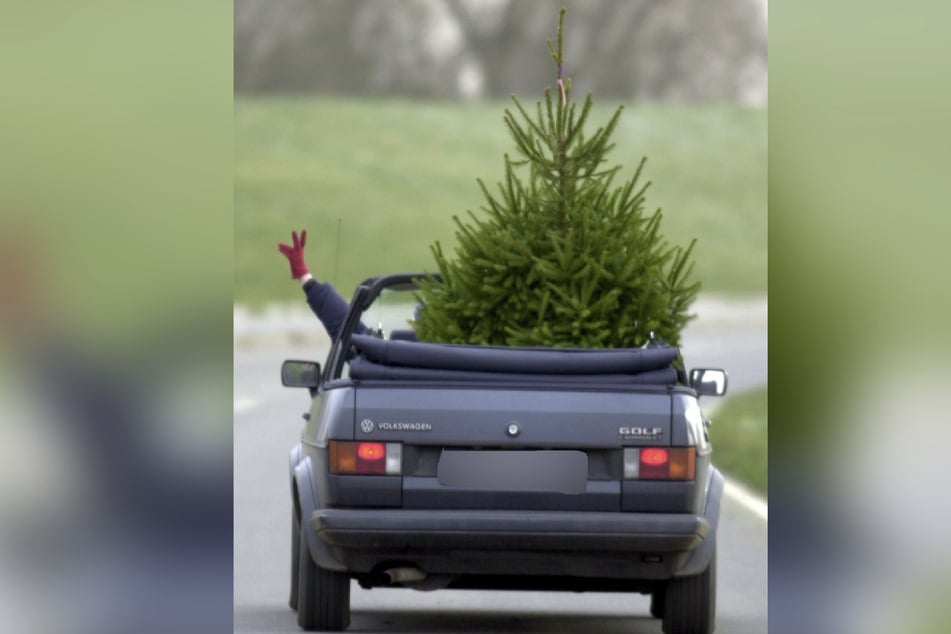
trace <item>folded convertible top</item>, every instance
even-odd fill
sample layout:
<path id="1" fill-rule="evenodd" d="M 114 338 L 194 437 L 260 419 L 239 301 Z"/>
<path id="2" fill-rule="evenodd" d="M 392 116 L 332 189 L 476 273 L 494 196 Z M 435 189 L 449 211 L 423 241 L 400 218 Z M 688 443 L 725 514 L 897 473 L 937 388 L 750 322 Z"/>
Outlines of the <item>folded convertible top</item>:
<path id="1" fill-rule="evenodd" d="M 351 339 L 358 356 L 351 361 L 351 377 L 357 379 L 462 380 L 503 379 L 554 382 L 569 380 L 582 382 L 648 384 L 673 384 L 677 377 L 676 370 L 671 366 L 679 351 L 670 347 L 619 349 L 579 349 L 508 347 L 444 344 L 379 339 L 371 336 L 354 334 Z"/>

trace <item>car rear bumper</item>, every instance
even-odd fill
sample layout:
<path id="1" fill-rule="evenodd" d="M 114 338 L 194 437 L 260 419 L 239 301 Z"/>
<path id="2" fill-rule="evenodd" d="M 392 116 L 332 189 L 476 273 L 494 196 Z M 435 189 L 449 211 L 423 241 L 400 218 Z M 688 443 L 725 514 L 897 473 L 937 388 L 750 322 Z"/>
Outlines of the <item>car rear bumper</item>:
<path id="1" fill-rule="evenodd" d="M 568 574 L 581 576 L 627 578 L 665 578 L 673 575 L 687 557 L 708 535 L 709 525 L 705 517 L 686 514 L 526 511 L 318 509 L 311 514 L 310 524 L 329 553 L 350 572 L 364 573 L 387 561 L 405 561 L 431 572 L 458 574 Z"/>

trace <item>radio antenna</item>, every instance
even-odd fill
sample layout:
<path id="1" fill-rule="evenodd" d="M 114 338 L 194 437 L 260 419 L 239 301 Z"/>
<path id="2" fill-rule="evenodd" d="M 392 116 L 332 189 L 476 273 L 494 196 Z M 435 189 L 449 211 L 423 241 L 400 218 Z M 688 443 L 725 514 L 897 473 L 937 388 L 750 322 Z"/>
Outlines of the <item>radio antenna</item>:
<path id="1" fill-rule="evenodd" d="M 341 232 L 342 218 L 338 218 L 334 265 L 333 272 L 332 285 L 337 288 L 337 276 L 340 254 Z"/>

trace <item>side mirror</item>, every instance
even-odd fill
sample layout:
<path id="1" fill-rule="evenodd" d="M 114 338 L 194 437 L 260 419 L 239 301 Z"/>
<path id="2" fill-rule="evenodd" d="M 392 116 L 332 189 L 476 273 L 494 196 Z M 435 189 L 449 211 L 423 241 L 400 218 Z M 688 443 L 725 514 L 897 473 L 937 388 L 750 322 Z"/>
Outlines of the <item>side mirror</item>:
<path id="1" fill-rule="evenodd" d="M 320 379 L 320 364 L 315 362 L 294 360 L 285 360 L 282 365 L 281 372 L 282 384 L 287 387 L 304 387 L 313 389 L 319 385 Z"/>
<path id="2" fill-rule="evenodd" d="M 696 391 L 697 395 L 721 396 L 726 393 L 727 385 L 727 374 L 725 370 L 719 369 L 696 368 L 690 371 L 690 386 Z"/>

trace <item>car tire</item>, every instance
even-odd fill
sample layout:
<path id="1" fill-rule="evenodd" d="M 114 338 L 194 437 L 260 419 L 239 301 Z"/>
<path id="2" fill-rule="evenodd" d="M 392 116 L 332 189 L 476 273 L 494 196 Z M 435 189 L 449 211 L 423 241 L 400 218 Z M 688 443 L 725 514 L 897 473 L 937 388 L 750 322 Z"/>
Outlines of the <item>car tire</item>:
<path id="1" fill-rule="evenodd" d="M 300 545 L 300 536 L 299 521 L 294 510 L 292 509 L 291 534 L 291 573 L 290 586 L 289 605 L 292 610 L 296 611 L 298 606 L 298 583 L 299 567 Z"/>
<path id="2" fill-rule="evenodd" d="M 348 575 L 338 572 L 325 570 L 317 566 L 312 559 L 307 541 L 307 528 L 302 522 L 298 531 L 298 590 L 297 613 L 298 625 L 305 631 L 337 631 L 346 629 L 350 623 L 350 580 Z"/>
<path id="3" fill-rule="evenodd" d="M 668 583 L 664 603 L 663 631 L 668 634 L 711 634 L 715 627 L 716 583 L 716 549 L 714 551 L 706 571 L 694 576 L 674 579 Z"/>
<path id="4" fill-rule="evenodd" d="M 664 617 L 666 593 L 666 585 L 651 592 L 650 599 L 650 613 L 653 617 L 662 619 Z"/>

